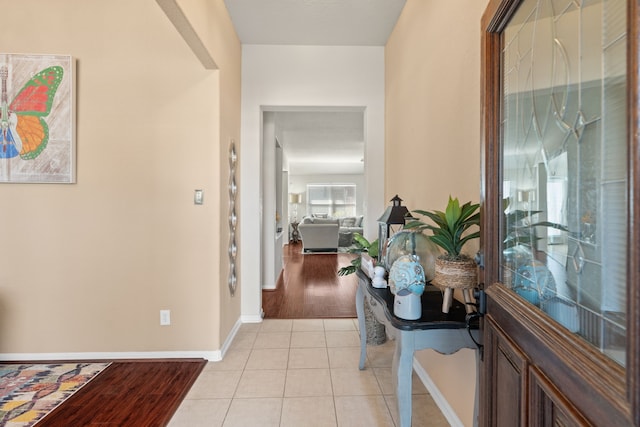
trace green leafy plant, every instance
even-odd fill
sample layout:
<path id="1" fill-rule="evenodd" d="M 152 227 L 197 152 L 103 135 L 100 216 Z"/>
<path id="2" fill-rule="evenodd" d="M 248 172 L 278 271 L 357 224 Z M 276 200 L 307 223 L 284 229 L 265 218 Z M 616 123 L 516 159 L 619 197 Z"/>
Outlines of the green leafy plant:
<path id="1" fill-rule="evenodd" d="M 378 255 L 378 238 L 372 242 L 370 242 L 359 233 L 353 233 L 353 239 L 354 243 L 352 247 L 349 248 L 347 252 L 359 255 L 351 261 L 351 265 L 340 268 L 337 275 L 343 276 L 355 273 L 361 266 L 361 253 L 368 253 L 372 258 L 377 259 Z"/>
<path id="2" fill-rule="evenodd" d="M 540 210 L 529 210 L 527 211 L 518 209 L 509 211 L 510 199 L 506 197 L 503 201 L 503 209 L 505 213 L 505 222 L 506 232 L 504 233 L 505 237 L 503 244 L 503 249 L 509 249 L 518 246 L 523 245 L 535 250 L 537 245 L 537 241 L 542 239 L 535 234 L 536 227 L 548 227 L 562 231 L 569 232 L 569 229 L 564 225 L 547 221 L 542 221 L 534 222 L 530 219 L 535 215 L 544 212 Z"/>
<path id="3" fill-rule="evenodd" d="M 461 253 L 463 246 L 472 239 L 479 238 L 481 232 L 477 231 L 468 233 L 467 232 L 471 227 L 480 225 L 480 221 L 479 204 L 466 203 L 461 206 L 459 200 L 449 196 L 449 200 L 446 208 L 444 212 L 436 210 L 432 211 L 416 210 L 413 212 L 431 219 L 435 225 L 430 224 L 419 220 L 413 220 L 406 224 L 405 228 L 427 229 L 432 231 L 433 235 L 428 237 L 445 251 L 445 258 L 451 260 L 469 258 Z"/>

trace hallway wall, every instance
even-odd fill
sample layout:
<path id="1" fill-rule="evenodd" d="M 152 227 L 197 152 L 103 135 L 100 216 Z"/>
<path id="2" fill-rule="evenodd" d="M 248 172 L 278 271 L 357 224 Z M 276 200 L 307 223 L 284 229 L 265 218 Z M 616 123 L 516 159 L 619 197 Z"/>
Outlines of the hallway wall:
<path id="1" fill-rule="evenodd" d="M 386 161 L 385 192 L 387 199 L 398 193 L 409 209 L 444 210 L 449 196 L 459 197 L 461 201 L 479 202 L 480 198 L 480 20 L 488 1 L 484 0 L 469 2 L 408 0 L 385 49 L 386 139 Z M 431 351 L 419 351 L 415 358 L 432 380 L 450 409 L 450 421 L 456 421 L 455 425 L 473 426 L 474 383 L 476 376 L 474 351 L 463 350 L 453 355 L 444 356 Z M 468 245 L 467 252 L 474 255 L 478 246 Z"/>
<path id="2" fill-rule="evenodd" d="M 71 54 L 76 61 L 77 184 L 2 184 L 2 268 L 0 274 L 0 352 L 4 358 L 14 355 L 53 358 L 71 354 L 76 358 L 130 354 L 178 355 L 183 354 L 214 356 L 239 316 L 239 302 L 225 304 L 221 310 L 224 270 L 219 263 L 222 256 L 219 229 L 228 222 L 220 219 L 220 188 L 226 189 L 226 176 L 220 176 L 221 152 L 226 154 L 227 146 L 221 135 L 239 135 L 239 87 L 240 45 L 221 0 L 210 1 L 206 22 L 217 23 L 214 34 L 225 46 L 224 53 L 211 46 L 225 72 L 205 70 L 155 1 L 99 0 L 1 1 L 5 19 L 0 29 L 0 52 Z M 171 309 L 171 326 L 159 325 L 159 310 Z M 205 205 L 193 205 L 195 188 L 205 189 Z"/>

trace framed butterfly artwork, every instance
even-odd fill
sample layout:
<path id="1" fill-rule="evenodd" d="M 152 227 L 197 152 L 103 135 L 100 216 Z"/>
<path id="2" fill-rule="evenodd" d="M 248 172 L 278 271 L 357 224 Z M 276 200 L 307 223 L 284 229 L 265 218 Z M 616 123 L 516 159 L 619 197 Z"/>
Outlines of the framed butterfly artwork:
<path id="1" fill-rule="evenodd" d="M 76 179 L 75 114 L 75 99 L 74 62 L 71 56 L 50 55 L 4 54 L 0 53 L 0 80 L 1 84 L 0 107 L 0 183 L 74 183 Z"/>

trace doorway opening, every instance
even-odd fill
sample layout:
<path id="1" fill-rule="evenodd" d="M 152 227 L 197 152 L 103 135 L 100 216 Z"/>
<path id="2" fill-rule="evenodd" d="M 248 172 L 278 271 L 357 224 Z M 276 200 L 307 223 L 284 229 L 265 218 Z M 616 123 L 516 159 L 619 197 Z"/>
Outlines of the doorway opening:
<path id="1" fill-rule="evenodd" d="M 363 234 L 367 201 L 365 112 L 365 107 L 262 107 L 262 251 L 261 270 L 263 291 L 275 291 L 280 284 L 280 292 L 291 290 L 293 294 L 303 292 L 307 301 L 308 317 L 346 317 L 343 309 L 336 309 L 335 313 L 312 311 L 313 299 L 331 291 L 319 291 L 319 287 L 331 279 L 334 292 L 339 285 L 350 289 L 349 279 L 338 278 L 339 258 L 348 259 L 351 255 L 343 253 L 349 245 L 347 230 L 340 225 L 347 220 L 352 227 L 359 223 L 359 232 Z M 313 222 L 315 218 L 337 222 L 337 226 L 321 236 L 336 242 L 314 247 L 314 235 L 295 234 L 299 224 Z M 293 290 L 296 286 L 284 288 L 285 281 L 290 285 L 298 284 L 299 290 Z M 265 309 L 263 300 L 263 310 L 267 316 L 272 310 Z M 297 263 L 310 268 L 296 268 Z M 289 269 L 283 269 L 285 262 L 289 263 Z M 315 294 L 304 288 L 315 288 Z M 352 306 L 355 299 L 347 297 Z M 305 314 L 298 311 L 299 317 Z"/>

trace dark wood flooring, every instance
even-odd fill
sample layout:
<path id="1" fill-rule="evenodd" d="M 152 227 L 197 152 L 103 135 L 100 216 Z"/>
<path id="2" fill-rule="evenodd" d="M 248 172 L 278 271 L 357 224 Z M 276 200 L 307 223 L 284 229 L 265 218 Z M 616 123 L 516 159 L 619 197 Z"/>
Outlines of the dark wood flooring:
<path id="1" fill-rule="evenodd" d="M 124 426 L 147 427 L 166 426 L 196 379 L 206 364 L 205 359 L 172 359 L 168 360 L 155 359 L 149 360 L 115 361 L 102 372 L 38 423 L 38 427 L 66 427 L 70 426 L 79 427 L 99 426 L 104 427 Z"/>
<path id="2" fill-rule="evenodd" d="M 355 274 L 339 277 L 337 271 L 344 266 L 348 266 L 355 255 L 343 253 L 331 254 L 301 254 L 302 247 L 300 243 L 291 243 L 284 246 L 283 251 L 283 260 L 284 268 L 277 282 L 275 290 L 262 290 L 262 306 L 266 318 L 294 319 L 305 318 L 356 318 L 355 299 L 355 294 L 357 287 L 357 279 Z"/>

